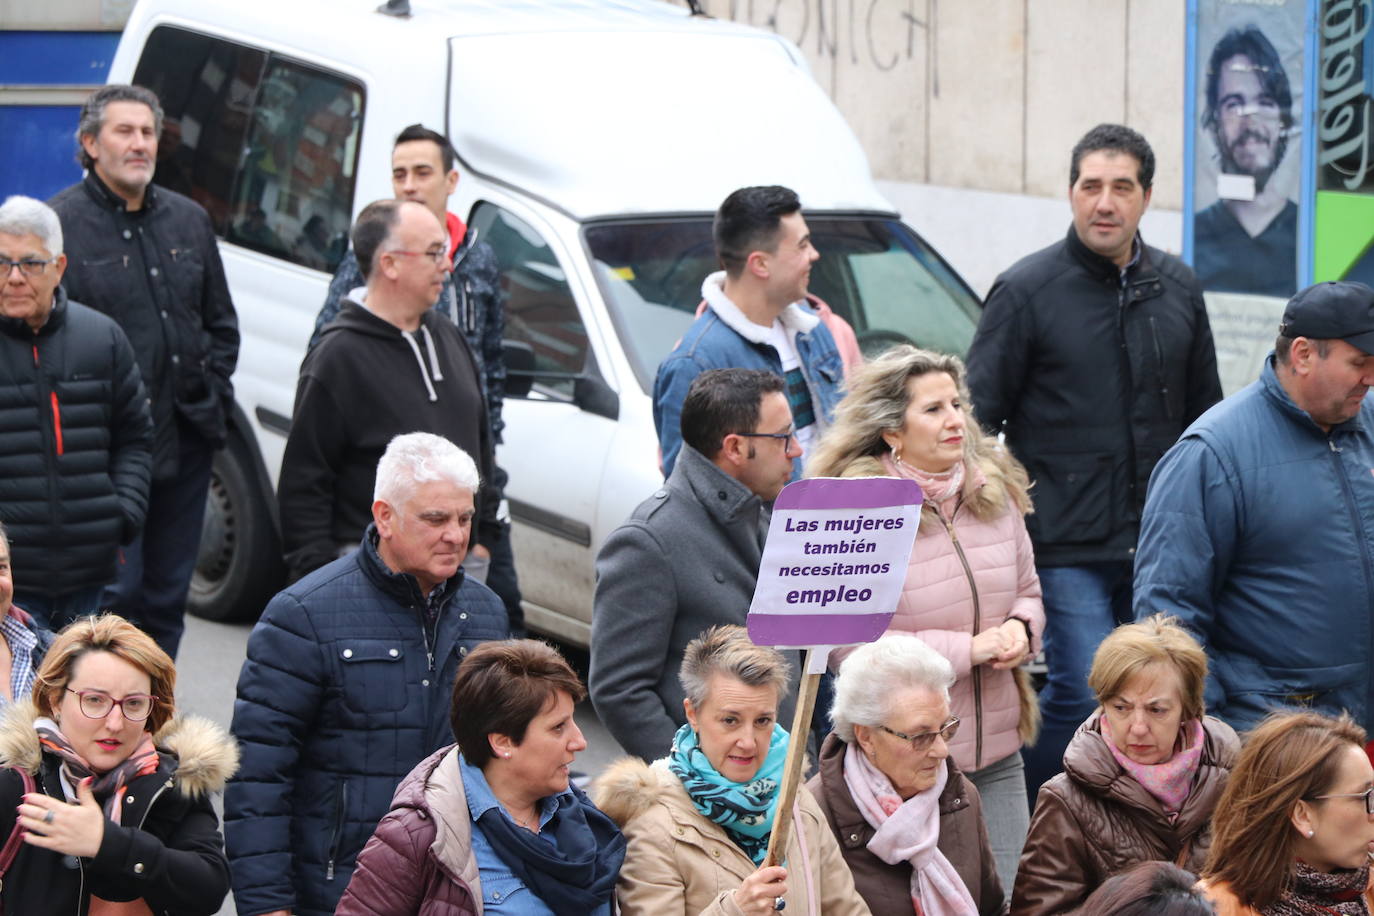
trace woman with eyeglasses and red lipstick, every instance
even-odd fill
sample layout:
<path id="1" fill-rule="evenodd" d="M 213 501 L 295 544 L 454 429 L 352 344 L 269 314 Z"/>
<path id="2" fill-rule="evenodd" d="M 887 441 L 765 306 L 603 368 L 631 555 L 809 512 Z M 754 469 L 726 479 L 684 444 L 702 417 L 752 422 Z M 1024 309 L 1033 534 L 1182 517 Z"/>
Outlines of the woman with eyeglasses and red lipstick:
<path id="1" fill-rule="evenodd" d="M 56 637 L 37 674 L 31 701 L 9 706 L 0 727 L 0 837 L 17 844 L 0 856 L 4 871 L 0 900 L 6 914 L 214 914 L 229 889 L 229 870 L 210 793 L 220 791 L 237 766 L 237 746 L 221 728 L 202 718 L 174 718 L 175 663 L 147 635 L 122 618 L 110 615 L 77 619 Z"/>
<path id="2" fill-rule="evenodd" d="M 983 434 L 974 420 L 964 382 L 964 366 L 957 357 L 900 344 L 850 374 L 847 392 L 805 471 L 811 477 L 898 477 L 919 484 L 925 499 L 903 589 L 888 631 L 913 634 L 946 658 L 957 676 L 950 695 L 952 712 L 963 721 L 950 753 L 979 791 L 1002 887 L 1012 883 L 1029 822 L 1021 747 L 1034 741 L 1040 710 L 1023 664 L 1037 653 L 1045 620 L 1040 585 L 1024 516 L 1030 509 L 1027 472 L 997 440 Z M 835 665 L 848 651 L 832 654 Z"/>
<path id="3" fill-rule="evenodd" d="M 1048 916 L 1076 910 L 1105 879 L 1145 860 L 1169 861 L 1197 874 L 1202 867 L 1213 839 L 1213 816 L 1241 748 L 1233 728 L 1203 713 L 1203 694 L 1207 671 L 1207 656 L 1194 638 L 1172 618 L 1157 615 L 1140 622 L 1119 627 L 1099 644 L 1087 682 L 1101 705 L 1074 734 L 1063 756 L 1064 770 L 1041 787 L 1012 896 L 1012 916 Z"/>

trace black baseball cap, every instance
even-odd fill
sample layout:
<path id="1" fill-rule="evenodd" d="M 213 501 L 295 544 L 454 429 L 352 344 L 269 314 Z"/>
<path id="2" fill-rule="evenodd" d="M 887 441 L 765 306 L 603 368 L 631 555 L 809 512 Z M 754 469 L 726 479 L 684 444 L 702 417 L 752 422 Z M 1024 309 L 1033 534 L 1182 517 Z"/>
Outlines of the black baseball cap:
<path id="1" fill-rule="evenodd" d="M 1341 339 L 1367 354 L 1374 354 L 1374 289 L 1360 282 L 1348 281 L 1321 282 L 1298 292 L 1287 304 L 1280 328 L 1280 334 L 1291 339 L 1301 337 L 1317 340 Z"/>

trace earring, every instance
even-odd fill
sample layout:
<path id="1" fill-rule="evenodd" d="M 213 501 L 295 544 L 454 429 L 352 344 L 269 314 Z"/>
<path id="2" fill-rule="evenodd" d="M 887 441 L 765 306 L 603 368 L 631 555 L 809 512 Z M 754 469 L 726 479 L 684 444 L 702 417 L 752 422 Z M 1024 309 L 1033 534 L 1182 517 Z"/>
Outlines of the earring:
<path id="1" fill-rule="evenodd" d="M 511 757 L 511 753 L 509 752 L 504 752 L 503 757 L 505 758 L 509 758 Z"/>
<path id="2" fill-rule="evenodd" d="M 899 445 L 891 447 L 891 452 L 894 463 L 899 464 L 901 463 L 901 446 Z"/>
<path id="3" fill-rule="evenodd" d="M 1306 836 L 1309 838 L 1315 837 L 1314 836 L 1315 831 L 1310 829 L 1307 832 Z"/>

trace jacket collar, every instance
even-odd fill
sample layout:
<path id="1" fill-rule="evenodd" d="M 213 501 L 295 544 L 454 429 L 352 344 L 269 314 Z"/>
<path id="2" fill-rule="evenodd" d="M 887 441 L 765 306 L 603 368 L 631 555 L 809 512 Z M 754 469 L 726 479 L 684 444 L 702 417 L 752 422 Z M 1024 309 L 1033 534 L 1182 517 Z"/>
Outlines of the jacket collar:
<path id="1" fill-rule="evenodd" d="M 739 308 L 724 294 L 725 271 L 718 271 L 707 276 L 703 282 L 702 295 L 710 309 L 729 327 L 752 344 L 769 344 L 770 329 L 760 326 L 749 320 Z M 784 329 L 794 333 L 809 333 L 820 321 L 818 316 L 804 308 L 798 303 L 792 303 L 785 308 L 778 318 Z"/>
<path id="2" fill-rule="evenodd" d="M 423 609 L 429 597 L 422 593 L 415 577 L 408 573 L 393 572 L 379 555 L 377 546 L 379 538 L 375 523 L 369 523 L 357 553 L 357 562 L 371 582 L 385 594 L 405 607 L 414 604 L 416 608 Z M 464 580 L 465 573 L 461 566 L 454 575 L 439 586 L 442 590 L 440 602 L 444 608 L 456 596 Z"/>
<path id="3" fill-rule="evenodd" d="M 1093 276 L 1104 281 L 1110 281 L 1115 285 L 1120 285 L 1122 270 L 1115 262 L 1098 254 L 1085 245 L 1078 236 L 1074 226 L 1070 225 L 1066 238 L 1066 244 L 1069 251 L 1078 262 Z M 1136 257 L 1126 269 L 1126 282 L 1133 283 L 1155 280 L 1156 273 L 1142 236 L 1138 231 L 1132 244 L 1136 247 Z"/>
<path id="4" fill-rule="evenodd" d="M 126 212 L 126 201 L 104 184 L 93 168 L 88 170 L 83 181 L 83 186 L 88 194 L 99 204 L 108 209 L 120 212 Z M 142 207 L 134 213 L 156 209 L 159 195 L 156 184 L 150 181 L 145 191 Z"/>
<path id="5" fill-rule="evenodd" d="M 1363 404 L 1359 413 L 1347 421 L 1332 427 L 1329 433 L 1323 431 L 1306 411 L 1296 405 L 1277 377 L 1275 352 L 1271 351 L 1267 357 L 1259 379 L 1264 395 L 1286 416 L 1296 424 L 1312 433 L 1325 439 L 1333 437 L 1339 434 L 1358 433 L 1362 430 Z"/>
<path id="6" fill-rule="evenodd" d="M 35 333 L 23 319 L 5 316 L 0 316 L 0 331 L 24 341 L 33 341 L 37 338 L 52 336 L 63 326 L 67 312 L 68 298 L 64 288 L 60 284 L 55 288 L 53 306 L 44 325 Z"/>
<path id="7" fill-rule="evenodd" d="M 709 515 L 726 525 L 736 524 L 746 515 L 757 520 L 757 513 L 762 507 L 762 500 L 742 483 L 719 469 L 716 465 L 695 449 L 684 442 L 668 482 L 670 486 L 687 490 Z"/>

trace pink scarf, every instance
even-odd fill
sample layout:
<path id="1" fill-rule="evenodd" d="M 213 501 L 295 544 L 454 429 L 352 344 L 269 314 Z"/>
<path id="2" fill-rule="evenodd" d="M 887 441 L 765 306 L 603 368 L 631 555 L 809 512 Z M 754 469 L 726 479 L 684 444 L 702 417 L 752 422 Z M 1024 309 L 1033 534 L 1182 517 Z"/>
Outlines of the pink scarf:
<path id="1" fill-rule="evenodd" d="M 938 800 L 948 780 L 948 767 L 941 766 L 934 786 L 903 801 L 885 775 L 872 764 L 855 743 L 847 744 L 843 770 L 846 785 L 858 809 L 876 832 L 867 845 L 867 849 L 889 865 L 907 861 L 912 865 L 911 892 L 913 912 L 929 916 L 976 916 L 977 910 L 971 895 L 955 869 L 938 847 L 939 821 Z"/>
<path id="2" fill-rule="evenodd" d="M 1166 814 L 1176 816 L 1190 792 L 1199 766 L 1204 740 L 1202 722 L 1196 719 L 1185 725 L 1181 731 L 1187 746 L 1165 762 L 1153 765 L 1141 764 L 1130 759 L 1120 751 L 1107 733 L 1103 731 L 1103 740 L 1120 766 L 1152 796 L 1160 802 Z"/>
<path id="3" fill-rule="evenodd" d="M 945 518 L 951 518 L 964 484 L 966 473 L 966 465 L 962 460 L 946 471 L 937 473 L 926 472 L 903 461 L 894 453 L 883 461 L 895 475 L 918 483 L 926 500 L 938 509 Z"/>

